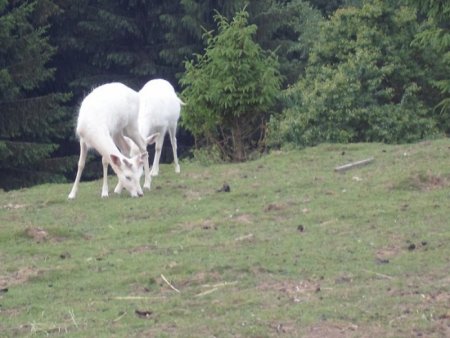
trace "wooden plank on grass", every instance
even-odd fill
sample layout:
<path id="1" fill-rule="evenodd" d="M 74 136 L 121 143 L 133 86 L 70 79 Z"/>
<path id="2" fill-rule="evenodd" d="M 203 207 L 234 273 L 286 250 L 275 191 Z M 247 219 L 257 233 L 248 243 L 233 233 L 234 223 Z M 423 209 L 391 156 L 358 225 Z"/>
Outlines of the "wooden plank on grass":
<path id="1" fill-rule="evenodd" d="M 335 171 L 340 172 L 341 172 L 358 167 L 360 167 L 368 164 L 374 161 L 374 158 L 373 157 L 359 161 L 346 164 L 335 168 Z"/>

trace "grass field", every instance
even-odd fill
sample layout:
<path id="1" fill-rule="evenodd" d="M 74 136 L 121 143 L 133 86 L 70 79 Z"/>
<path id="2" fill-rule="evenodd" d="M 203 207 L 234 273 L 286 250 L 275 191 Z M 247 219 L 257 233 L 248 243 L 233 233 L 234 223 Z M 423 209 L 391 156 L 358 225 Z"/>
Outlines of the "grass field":
<path id="1" fill-rule="evenodd" d="M 450 337 L 450 140 L 443 139 L 415 144 L 395 146 L 376 144 L 326 145 L 295 151 L 279 151 L 247 163 L 204 166 L 188 161 L 181 163 L 182 174 L 174 174 L 172 165 L 161 165 L 160 176 L 153 179 L 152 190 L 138 200 L 124 194 L 101 200 L 101 181 L 82 183 L 76 201 L 67 201 L 71 184 L 46 185 L 0 194 L 0 336 L 147 337 Z M 340 173 L 334 171 L 334 167 L 374 156 L 373 163 Z M 224 183 L 230 184 L 230 192 L 219 192 Z M 117 180 L 110 176 L 110 190 Z"/>

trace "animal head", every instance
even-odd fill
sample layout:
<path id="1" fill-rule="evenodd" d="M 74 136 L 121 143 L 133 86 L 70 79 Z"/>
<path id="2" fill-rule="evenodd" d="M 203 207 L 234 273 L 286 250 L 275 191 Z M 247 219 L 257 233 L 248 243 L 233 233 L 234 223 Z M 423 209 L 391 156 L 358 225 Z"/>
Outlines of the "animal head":
<path id="1" fill-rule="evenodd" d="M 129 192 L 132 197 L 137 197 L 143 196 L 143 192 L 140 183 L 140 177 L 142 176 L 143 170 L 144 161 L 148 155 L 147 153 L 142 153 L 131 158 L 121 157 L 112 154 L 110 155 L 111 161 L 111 165 L 123 187 Z"/>

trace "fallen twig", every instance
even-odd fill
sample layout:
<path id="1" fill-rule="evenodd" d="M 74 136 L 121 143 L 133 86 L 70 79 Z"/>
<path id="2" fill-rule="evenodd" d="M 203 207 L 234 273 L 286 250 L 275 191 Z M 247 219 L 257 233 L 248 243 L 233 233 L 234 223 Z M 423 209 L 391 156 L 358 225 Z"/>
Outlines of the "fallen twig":
<path id="1" fill-rule="evenodd" d="M 353 168 L 358 167 L 369 164 L 370 163 L 374 161 L 374 158 L 372 157 L 367 159 L 359 161 L 346 164 L 335 168 L 335 171 L 340 172 L 348 170 Z"/>
<path id="2" fill-rule="evenodd" d="M 169 286 L 170 287 L 175 291 L 179 293 L 180 293 L 180 290 L 179 290 L 172 285 L 165 277 L 162 273 L 161 276 L 161 277 Z"/>
<path id="3" fill-rule="evenodd" d="M 117 296 L 119 297 L 114 297 L 115 300 L 146 300 L 151 298 L 152 297 L 135 296 Z"/>
<path id="4" fill-rule="evenodd" d="M 207 295 L 212 293 L 218 290 L 218 288 L 215 288 L 208 290 L 200 293 L 195 296 L 195 297 L 199 297 Z"/>
<path id="5" fill-rule="evenodd" d="M 74 323 L 75 327 L 79 328 L 78 327 L 78 325 L 76 321 L 74 312 L 73 310 L 69 310 L 69 313 L 73 323 Z"/>
<path id="6" fill-rule="evenodd" d="M 122 319 L 127 313 L 128 312 L 125 312 L 120 315 L 120 316 L 113 320 L 113 322 L 116 322 Z"/>
<path id="7" fill-rule="evenodd" d="M 251 234 L 249 234 L 235 238 L 235 241 L 240 241 L 252 239 L 254 235 L 250 233 Z"/>
<path id="8" fill-rule="evenodd" d="M 378 276 L 386 279 L 390 279 L 391 280 L 395 278 L 384 274 L 383 274 L 368 270 L 364 269 L 363 270 L 363 271 L 373 274 L 377 275 Z"/>
<path id="9" fill-rule="evenodd" d="M 207 284 L 202 285 L 202 287 L 205 287 L 210 288 L 208 287 L 216 288 L 226 286 L 232 285 L 236 285 L 238 282 L 236 281 L 232 281 L 234 282 L 224 282 L 218 283 L 213 285 Z"/>

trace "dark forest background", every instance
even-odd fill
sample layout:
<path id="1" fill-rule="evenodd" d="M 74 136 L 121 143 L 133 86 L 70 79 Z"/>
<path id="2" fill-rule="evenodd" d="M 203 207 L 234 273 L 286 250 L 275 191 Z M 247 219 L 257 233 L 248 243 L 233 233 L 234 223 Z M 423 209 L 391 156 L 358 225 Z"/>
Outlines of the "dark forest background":
<path id="1" fill-rule="evenodd" d="M 416 0 L 395 1 L 367 0 L 152 0 L 38 0 L 32 1 L 0 0 L 0 188 L 8 190 L 45 182 L 66 182 L 74 177 L 79 149 L 74 130 L 78 107 L 84 97 L 95 87 L 104 83 L 119 81 L 138 91 L 149 79 L 162 78 L 169 80 L 187 103 L 182 116 L 178 137 L 181 156 L 208 156 L 222 160 L 243 161 L 272 148 L 289 144 L 298 147 L 310 146 L 323 142 L 410 142 L 448 133 L 450 129 L 450 5 L 448 1 Z M 91 161 L 84 178 L 96 178 L 101 172 L 97 161 Z"/>

